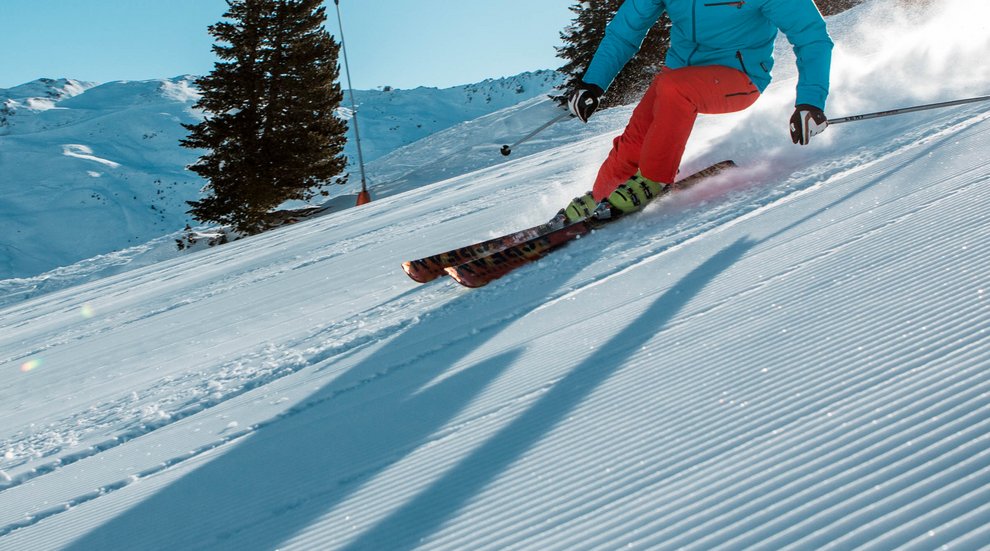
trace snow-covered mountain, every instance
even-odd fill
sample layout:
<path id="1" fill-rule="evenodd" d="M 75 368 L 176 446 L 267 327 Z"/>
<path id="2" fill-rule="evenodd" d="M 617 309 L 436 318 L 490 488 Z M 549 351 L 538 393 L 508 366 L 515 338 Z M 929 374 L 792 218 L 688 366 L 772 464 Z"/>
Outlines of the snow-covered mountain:
<path id="1" fill-rule="evenodd" d="M 461 123 L 475 119 L 535 97 L 543 97 L 564 81 L 562 75 L 554 71 L 544 70 L 521 74 L 513 77 L 486 80 L 479 83 L 442 89 L 427 87 L 408 89 L 385 88 L 371 91 L 355 90 L 355 100 L 359 106 L 359 119 L 362 136 L 362 152 L 367 163 L 401 147 Z M 356 162 L 356 147 L 351 139 L 345 152 Z M 349 97 L 345 97 L 345 105 L 349 106 Z"/>
<path id="2" fill-rule="evenodd" d="M 139 253 L 158 261 L 168 254 L 159 247 L 148 247 L 147 242 L 180 231 L 190 220 L 186 201 L 198 198 L 204 181 L 184 168 L 196 159 L 196 153 L 179 147 L 178 141 L 188 134 L 180 124 L 196 122 L 201 115 L 191 109 L 198 96 L 190 76 L 165 80 L 96 84 L 67 80 L 43 79 L 10 89 L 0 89 L 0 280 L 31 278 L 56 269 L 27 286 L 54 285 L 67 271 L 78 274 L 84 267 L 66 268 L 99 255 L 111 255 L 123 264 Z M 356 91 L 364 154 L 368 162 L 426 136 L 548 92 L 562 80 L 555 71 L 540 71 L 446 89 L 427 88 Z M 344 149 L 350 160 L 358 162 L 353 141 Z M 354 204 L 353 196 L 335 203 L 337 207 Z M 175 235 L 156 241 L 171 248 Z"/>
<path id="3" fill-rule="evenodd" d="M 0 139 L 0 279 L 29 276 L 99 254 L 138 244 L 183 227 L 186 222 L 184 199 L 195 197 L 201 186 L 183 167 L 194 158 L 176 145 L 184 131 L 179 123 L 191 121 L 192 92 L 183 78 L 169 81 L 112 83 L 100 86 L 68 80 L 42 80 L 0 92 L 0 100 L 6 107 Z"/>
<path id="4" fill-rule="evenodd" d="M 790 145 L 786 128 L 793 100 L 792 58 L 780 44 L 777 83 L 745 114 L 701 118 L 685 157 L 685 172 L 730 157 L 742 168 L 672 197 L 482 289 L 466 290 L 447 280 L 416 286 L 399 270 L 400 261 L 542 221 L 588 182 L 631 109 L 602 111 L 589 125 L 564 121 L 499 165 L 478 169 L 490 148 L 463 148 L 482 125 L 502 141 L 503 129 L 546 121 L 538 99 L 428 138 L 421 147 L 450 150 L 445 167 L 461 174 L 352 209 L 0 308 L 0 482 L 0 550 L 537 549 L 990 549 L 990 308 L 986 298 L 990 268 L 990 104 L 977 104 L 834 126 L 805 148 Z M 987 93 L 990 6 L 946 0 L 921 19 L 904 20 L 901 5 L 876 0 L 830 20 L 836 48 L 830 115 L 839 116 Z M 407 146 L 379 159 L 416 158 Z"/>

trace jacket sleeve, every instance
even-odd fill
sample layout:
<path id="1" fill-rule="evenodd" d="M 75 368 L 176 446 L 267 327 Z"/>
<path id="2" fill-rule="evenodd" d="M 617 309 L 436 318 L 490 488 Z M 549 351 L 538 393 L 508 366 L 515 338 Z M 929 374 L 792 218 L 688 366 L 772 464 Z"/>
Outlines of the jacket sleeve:
<path id="1" fill-rule="evenodd" d="M 607 25 L 605 34 L 595 53 L 583 78 L 585 82 L 600 86 L 603 90 L 608 88 L 618 73 L 639 49 L 648 32 L 661 16 L 665 8 L 664 0 L 626 0 L 617 11 L 611 22 Z"/>
<path id="2" fill-rule="evenodd" d="M 833 43 L 828 34 L 825 22 L 812 0 L 768 0 L 763 7 L 763 14 L 782 31 L 791 44 L 796 55 L 796 62 L 799 73 L 795 104 L 808 104 L 824 109 L 829 90 L 831 55 Z"/>

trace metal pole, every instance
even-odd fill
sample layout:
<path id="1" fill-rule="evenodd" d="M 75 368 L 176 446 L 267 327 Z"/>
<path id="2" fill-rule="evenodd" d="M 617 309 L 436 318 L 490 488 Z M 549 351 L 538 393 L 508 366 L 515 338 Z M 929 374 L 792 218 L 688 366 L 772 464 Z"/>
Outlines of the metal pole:
<path id="1" fill-rule="evenodd" d="M 990 96 L 983 96 L 971 98 L 923 105 L 905 108 L 851 116 L 828 120 L 828 124 L 830 125 L 888 116 L 906 113 L 926 110 L 946 107 L 977 102 L 990 100 Z"/>
<path id="2" fill-rule="evenodd" d="M 527 141 L 543 130 L 565 118 L 571 116 L 570 111 L 566 111 L 563 113 L 539 127 L 527 135 L 511 145 L 503 145 L 501 149 L 502 155 L 507 156 L 511 153 L 511 149 Z"/>
<path id="3" fill-rule="evenodd" d="M 352 107 L 354 130 L 357 148 L 361 178 L 362 191 L 358 199 L 358 205 L 371 200 L 367 190 L 365 172 L 358 125 L 358 116 L 356 104 L 353 93 L 353 88 L 349 71 L 349 66 L 347 58 L 346 49 L 339 6 L 339 0 L 334 0 L 335 5 L 338 18 L 338 25 L 340 29 L 341 46 L 344 59 L 345 71 L 348 83 L 348 90 Z"/>

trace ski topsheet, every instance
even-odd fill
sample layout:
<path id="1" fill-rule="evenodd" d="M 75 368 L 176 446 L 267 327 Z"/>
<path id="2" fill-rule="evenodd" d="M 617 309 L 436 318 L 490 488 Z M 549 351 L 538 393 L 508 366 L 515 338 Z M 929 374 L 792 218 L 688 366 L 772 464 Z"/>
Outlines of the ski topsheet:
<path id="1" fill-rule="evenodd" d="M 457 282 L 468 287 L 480 287 L 522 266 L 544 257 L 550 252 L 602 226 L 625 217 L 614 216 L 607 219 L 590 218 L 535 236 L 530 239 L 502 249 L 490 254 L 456 265 L 445 268 L 446 272 Z M 722 161 L 688 176 L 673 185 L 666 188 L 663 194 L 685 189 L 701 181 L 735 165 L 734 161 Z"/>
<path id="2" fill-rule="evenodd" d="M 415 260 L 403 262 L 402 267 L 409 277 L 420 283 L 425 283 L 445 274 L 445 268 L 463 263 L 492 254 L 556 229 L 551 223 L 547 222 L 536 226 L 505 235 Z"/>
<path id="3" fill-rule="evenodd" d="M 418 282 L 425 283 L 447 273 L 464 285 L 472 287 L 481 286 L 517 267 L 542 257 L 549 251 L 594 229 L 619 218 L 614 217 L 608 220 L 588 219 L 571 225 L 563 226 L 555 220 L 508 234 L 415 260 L 403 262 L 402 267 L 409 277 Z M 684 188 L 735 165 L 733 161 L 722 161 L 690 175 L 667 188 L 665 192 Z"/>

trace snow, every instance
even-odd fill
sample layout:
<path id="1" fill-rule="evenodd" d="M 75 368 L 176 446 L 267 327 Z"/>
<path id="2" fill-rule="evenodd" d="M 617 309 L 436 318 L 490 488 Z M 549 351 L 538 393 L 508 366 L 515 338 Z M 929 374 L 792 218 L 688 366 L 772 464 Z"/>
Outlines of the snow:
<path id="1" fill-rule="evenodd" d="M 185 167 L 196 160 L 197 152 L 181 148 L 178 141 L 189 133 L 180 125 L 201 121 L 202 114 L 192 108 L 200 96 L 189 75 L 164 80 L 111 82 L 99 85 L 64 79 L 43 79 L 0 92 L 0 231 L 0 304 L 7 304 L 49 291 L 179 255 L 174 243 L 186 225 L 195 223 L 187 214 L 188 201 L 198 199 L 205 182 Z M 431 134 L 536 97 L 544 97 L 562 78 L 554 71 L 540 71 L 440 90 L 433 88 L 381 91 L 355 91 L 360 108 L 365 160 L 369 162 L 370 184 L 386 183 L 373 164 L 376 159 Z M 419 166 L 415 162 L 403 171 L 388 163 L 388 180 L 403 178 L 401 187 L 376 187 L 376 196 L 403 191 L 434 181 L 409 173 Z M 357 191 L 343 190 L 329 206 L 337 210 L 354 205 Z M 93 271 L 93 257 L 110 255 L 118 260 L 105 270 Z M 358 174 L 356 147 L 348 143 L 344 152 L 354 164 L 351 171 Z"/>
<path id="2" fill-rule="evenodd" d="M 447 151 L 445 161 L 394 175 L 391 191 L 371 203 L 211 249 L 173 257 L 10 304 L 0 312 L 0 549 L 941 549 L 990 548 L 990 308 L 987 301 L 990 231 L 990 110 L 979 103 L 834 127 L 806 148 L 790 145 L 785 130 L 795 83 L 781 54 L 777 81 L 747 114 L 701 118 L 684 163 L 685 172 L 732 157 L 742 168 L 649 207 L 483 289 L 467 290 L 447 280 L 416 286 L 399 269 L 400 262 L 540 221 L 585 187 L 630 108 L 602 111 L 587 125 L 564 121 L 502 160 L 497 148 L 554 111 L 537 97 L 485 115 L 384 154 L 378 163 Z M 990 43 L 987 8 L 952 0 L 927 22 L 902 22 L 878 1 L 832 19 L 838 49 L 830 114 L 838 116 L 966 96 Z M 938 90 L 919 84 L 918 52 L 927 41 L 970 71 L 949 72 Z M 911 24 L 912 45 L 859 42 L 865 28 L 906 29 Z M 963 18 L 981 32 L 953 33 L 944 21 Z M 92 148 L 92 156 L 121 162 L 97 144 L 65 140 Z M 846 78 L 880 59 L 871 77 Z M 109 255 L 90 259 L 94 268 L 117 261 Z"/>

